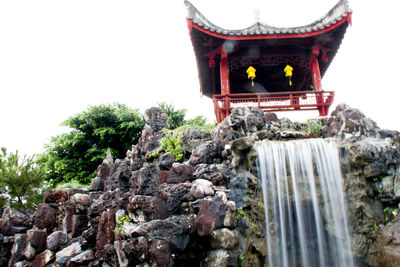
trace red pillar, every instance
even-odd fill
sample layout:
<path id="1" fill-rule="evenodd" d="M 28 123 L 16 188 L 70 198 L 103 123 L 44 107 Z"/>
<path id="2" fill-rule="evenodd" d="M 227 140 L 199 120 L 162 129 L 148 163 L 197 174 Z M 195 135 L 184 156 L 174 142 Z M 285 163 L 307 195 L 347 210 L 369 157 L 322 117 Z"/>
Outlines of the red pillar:
<path id="1" fill-rule="evenodd" d="M 221 54 L 220 69 L 221 89 L 221 94 L 224 95 L 224 104 L 223 119 L 229 115 L 230 111 L 230 103 L 228 95 L 230 94 L 229 72 L 227 53 L 223 52 Z"/>
<path id="2" fill-rule="evenodd" d="M 318 47 L 314 47 L 312 53 L 312 57 L 310 65 L 310 67 L 312 78 L 314 90 L 316 91 L 316 98 L 317 106 L 319 113 L 320 116 L 326 116 L 328 112 L 328 111 L 325 107 L 323 96 L 321 80 L 322 80 L 318 61 L 319 49 Z"/>
<path id="3" fill-rule="evenodd" d="M 312 76 L 314 89 L 316 91 L 322 91 L 321 78 L 320 70 L 318 60 L 317 58 L 319 54 L 319 49 L 317 48 L 313 48 L 312 58 L 311 61 L 310 68 Z"/>
<path id="4" fill-rule="evenodd" d="M 221 94 L 223 95 L 228 94 L 230 93 L 229 74 L 228 62 L 227 55 L 226 53 L 222 52 L 221 55 L 220 67 L 221 85 Z"/>

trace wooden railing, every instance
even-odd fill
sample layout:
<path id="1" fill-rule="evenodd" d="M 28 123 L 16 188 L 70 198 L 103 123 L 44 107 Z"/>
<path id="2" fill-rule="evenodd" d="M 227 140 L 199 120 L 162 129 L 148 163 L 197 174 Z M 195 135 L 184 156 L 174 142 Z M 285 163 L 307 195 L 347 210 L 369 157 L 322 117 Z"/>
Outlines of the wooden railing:
<path id="1" fill-rule="evenodd" d="M 233 108 L 238 107 L 249 107 L 247 108 L 257 107 L 267 112 L 287 111 L 310 110 L 318 110 L 320 116 L 325 116 L 328 114 L 328 110 L 334 99 L 334 91 L 299 91 L 297 92 L 288 92 L 266 93 L 237 94 L 217 95 L 213 96 L 214 105 L 218 123 L 228 116 Z"/>

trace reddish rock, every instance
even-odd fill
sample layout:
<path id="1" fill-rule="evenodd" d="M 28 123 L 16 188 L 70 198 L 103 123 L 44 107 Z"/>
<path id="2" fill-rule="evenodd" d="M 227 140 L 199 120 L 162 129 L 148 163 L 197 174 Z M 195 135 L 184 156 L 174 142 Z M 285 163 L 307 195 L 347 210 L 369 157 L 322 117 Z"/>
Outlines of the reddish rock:
<path id="1" fill-rule="evenodd" d="M 76 237 L 82 234 L 83 231 L 87 228 L 88 224 L 88 216 L 86 215 L 73 215 L 72 218 L 72 226 L 71 233 L 72 237 Z"/>
<path id="2" fill-rule="evenodd" d="M 107 245 L 112 245 L 114 241 L 114 231 L 116 223 L 115 222 L 115 218 L 114 214 L 111 209 L 103 212 L 99 221 L 97 237 L 96 238 L 96 246 L 97 250 L 95 255 L 98 258 L 105 256 L 107 253 Z"/>
<path id="3" fill-rule="evenodd" d="M 38 227 L 40 229 L 44 229 L 46 228 L 48 232 L 51 232 L 55 225 L 56 219 L 56 211 L 50 206 L 47 204 L 44 203 L 40 204 L 35 212 L 34 217 L 34 225 Z"/>
<path id="4" fill-rule="evenodd" d="M 0 220 L 0 233 L 4 235 L 9 236 L 13 235 L 17 233 L 21 233 L 25 232 L 32 227 L 33 217 L 33 216 L 27 213 L 22 212 L 14 210 L 10 208 L 5 208 L 2 214 L 2 216 Z"/>
<path id="5" fill-rule="evenodd" d="M 139 213 L 144 213 L 146 221 L 150 221 L 156 219 L 162 219 L 168 217 L 168 210 L 164 202 L 157 197 L 151 196 L 136 195 L 130 198 L 126 209 L 139 217 Z"/>
<path id="6" fill-rule="evenodd" d="M 147 238 L 141 236 L 137 238 L 131 238 L 124 242 L 123 247 L 124 253 L 132 258 L 132 257 L 139 260 L 140 261 L 144 261 L 147 257 L 148 249 L 148 245 Z"/>
<path id="7" fill-rule="evenodd" d="M 45 251 L 36 256 L 34 261 L 29 264 L 29 267 L 43 267 L 45 266 L 54 259 L 55 253 L 49 250 L 45 250 Z"/>
<path id="8" fill-rule="evenodd" d="M 204 236 L 208 235 L 215 229 L 220 227 L 224 225 L 225 213 L 227 209 L 227 204 L 225 199 L 217 195 L 212 198 L 201 199 L 193 202 L 192 207 L 198 210 L 197 215 L 194 221 L 194 226 L 200 236 Z"/>
<path id="9" fill-rule="evenodd" d="M 160 176 L 159 180 L 158 185 L 159 186 L 167 182 L 169 175 L 169 171 L 160 171 Z"/>
<path id="10" fill-rule="evenodd" d="M 95 259 L 95 256 L 93 250 L 87 250 L 75 256 L 70 259 L 70 262 L 76 263 L 80 263 L 81 264 Z"/>
<path id="11" fill-rule="evenodd" d="M 167 182 L 168 183 L 180 183 L 191 180 L 194 169 L 193 166 L 187 164 L 181 163 L 174 163 L 171 168 Z"/>
<path id="12" fill-rule="evenodd" d="M 9 266 L 14 266 L 15 263 L 22 260 L 23 258 L 22 251 L 26 248 L 27 244 L 26 239 L 26 234 L 16 234 L 15 237 L 14 243 L 11 252 L 11 256 L 9 260 Z"/>
<path id="13" fill-rule="evenodd" d="M 34 248 L 38 250 L 42 250 L 44 249 L 46 245 L 46 241 L 47 235 L 45 231 L 41 230 L 33 230 L 33 229 L 27 231 L 27 240 Z"/>
<path id="14" fill-rule="evenodd" d="M 168 242 L 160 240 L 154 240 L 150 246 L 149 251 L 150 264 L 153 266 L 161 266 L 168 267 L 173 266 L 173 260 L 171 255 L 170 248 Z"/>
<path id="15" fill-rule="evenodd" d="M 49 190 L 47 191 L 46 191 L 43 198 L 45 203 L 57 203 L 64 202 L 68 200 L 68 192 L 65 190 Z"/>

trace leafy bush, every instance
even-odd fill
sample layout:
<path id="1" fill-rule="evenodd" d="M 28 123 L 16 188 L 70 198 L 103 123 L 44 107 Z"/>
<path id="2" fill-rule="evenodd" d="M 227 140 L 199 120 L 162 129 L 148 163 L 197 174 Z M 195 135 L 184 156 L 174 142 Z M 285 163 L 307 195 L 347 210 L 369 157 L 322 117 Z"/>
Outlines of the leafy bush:
<path id="1" fill-rule="evenodd" d="M 62 124 L 69 127 L 73 130 L 72 131 L 52 138 L 50 142 L 46 147 L 46 153 L 40 156 L 39 161 L 46 166 L 46 179 L 55 183 L 66 182 L 74 180 L 85 184 L 89 183 L 95 175 L 95 170 L 104 158 L 109 148 L 114 157 L 120 158 L 124 158 L 128 149 L 137 142 L 140 137 L 144 124 L 143 116 L 135 109 L 131 109 L 122 104 L 113 104 L 111 105 L 100 105 L 91 107 L 87 110 L 69 118 Z"/>
<path id="2" fill-rule="evenodd" d="M 48 187 L 48 184 L 43 183 L 43 172 L 40 166 L 36 164 L 36 156 L 27 157 L 27 156 L 20 157 L 17 150 L 15 153 L 7 154 L 7 150 L 5 148 L 1 148 L 0 161 L 0 190 L 1 196 L 0 205 L 9 205 L 13 208 L 18 209 L 32 209 L 36 207 L 38 203 L 42 203 L 42 196 L 44 192 Z"/>
<path id="3" fill-rule="evenodd" d="M 180 161 L 183 157 L 183 151 L 181 146 L 182 144 L 182 139 L 181 141 L 182 135 L 180 134 L 174 134 L 174 132 L 169 130 L 163 130 L 165 137 L 161 138 L 160 142 L 161 144 L 159 149 L 150 156 L 155 156 L 159 154 L 162 151 L 169 152 L 175 155 L 175 161 Z"/>

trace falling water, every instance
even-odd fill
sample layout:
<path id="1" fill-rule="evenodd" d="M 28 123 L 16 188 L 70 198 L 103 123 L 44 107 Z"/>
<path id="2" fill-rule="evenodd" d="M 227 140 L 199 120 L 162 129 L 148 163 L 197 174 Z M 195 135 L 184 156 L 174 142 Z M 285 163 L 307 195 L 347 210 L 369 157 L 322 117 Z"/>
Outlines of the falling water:
<path id="1" fill-rule="evenodd" d="M 266 222 L 266 237 L 269 266 L 279 267 L 294 266 L 354 266 L 351 251 L 350 242 L 342 184 L 342 180 L 337 147 L 334 142 L 321 139 L 309 139 L 305 140 L 281 142 L 261 142 L 256 145 L 258 156 L 258 172 L 262 183 Z"/>

